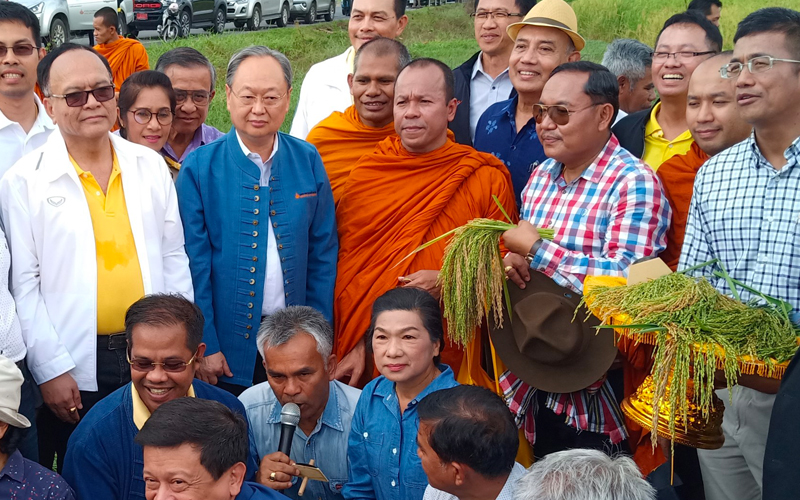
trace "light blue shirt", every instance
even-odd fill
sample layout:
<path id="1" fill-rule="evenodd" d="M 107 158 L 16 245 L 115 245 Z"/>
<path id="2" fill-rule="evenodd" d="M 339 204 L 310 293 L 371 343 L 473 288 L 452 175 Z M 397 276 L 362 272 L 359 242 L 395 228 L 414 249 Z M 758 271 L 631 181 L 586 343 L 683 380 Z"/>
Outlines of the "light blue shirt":
<path id="1" fill-rule="evenodd" d="M 290 458 L 297 463 L 308 463 L 312 459 L 330 481 L 327 483 L 309 480 L 303 499 L 313 499 L 342 500 L 341 490 L 348 479 L 347 454 L 347 445 L 353 416 L 361 391 L 336 381 L 329 383 L 329 398 L 322 415 L 311 435 L 307 437 L 298 425 L 293 438 Z M 280 420 L 281 405 L 267 381 L 245 390 L 239 397 L 245 408 L 254 439 L 251 443 L 251 454 L 256 455 L 259 459 L 278 450 L 281 429 Z M 301 481 L 294 477 L 292 488 L 281 492 L 290 498 L 299 499 L 298 492 Z"/>
<path id="2" fill-rule="evenodd" d="M 352 424 L 348 446 L 350 480 L 343 489 L 345 499 L 422 500 L 428 481 L 417 453 L 416 439 L 419 423 L 416 407 L 423 398 L 434 391 L 458 386 L 450 366 L 438 365 L 442 373 L 435 379 L 415 398 L 408 405 L 405 411 L 401 414 L 394 383 L 382 376 L 369 383 L 364 389 L 358 403 Z"/>
<path id="3" fill-rule="evenodd" d="M 482 65 L 482 53 L 477 59 L 474 65 L 471 77 L 470 88 L 470 131 L 471 137 L 474 142 L 478 122 L 481 116 L 491 105 L 508 99 L 513 89 L 507 68 L 494 79 L 485 72 Z"/>

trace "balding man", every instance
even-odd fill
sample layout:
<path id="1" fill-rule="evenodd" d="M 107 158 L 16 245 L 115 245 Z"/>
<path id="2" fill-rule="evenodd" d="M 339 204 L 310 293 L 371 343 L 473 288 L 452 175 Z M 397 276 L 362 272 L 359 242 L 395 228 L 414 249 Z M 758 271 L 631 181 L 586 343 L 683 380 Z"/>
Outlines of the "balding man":
<path id="1" fill-rule="evenodd" d="M 370 323 L 370 308 L 376 298 L 398 284 L 422 288 L 438 297 L 439 291 L 436 283 L 445 245 L 443 240 L 402 261 L 419 245 L 479 217 L 502 220 L 504 215 L 492 199 L 493 193 L 511 214 L 516 212 L 510 177 L 504 165 L 493 156 L 454 142 L 448 132 L 448 124 L 454 117 L 457 101 L 453 96 L 453 72 L 440 61 L 425 58 L 413 61 L 402 70 L 397 78 L 394 96 L 394 126 L 397 134 L 382 141 L 372 153 L 363 156 L 351 173 L 346 190 L 337 208 L 340 247 L 334 307 L 336 340 L 335 351 L 342 364 L 350 367 L 350 384 L 355 385 L 364 369 L 365 352 L 363 336 Z M 461 360 L 459 350 L 445 348 L 444 361 L 456 370 Z"/>
<path id="2" fill-rule="evenodd" d="M 409 20 L 405 14 L 406 0 L 354 0 L 348 24 L 348 32 L 351 45 L 344 53 L 311 66 L 303 81 L 298 103 L 292 123 L 290 135 L 304 140 L 312 128 L 332 113 L 345 111 L 353 102 L 348 82 L 348 75 L 353 73 L 353 68 L 356 51 L 367 42 L 379 37 L 394 38 L 400 37 Z"/>
<path id="3" fill-rule="evenodd" d="M 341 198 L 350 172 L 361 156 L 371 152 L 379 142 L 394 133 L 393 118 L 393 101 L 395 81 L 398 73 L 411 60 L 408 51 L 400 42 L 387 38 L 378 38 L 363 45 L 356 54 L 353 74 L 347 75 L 354 103 L 343 112 L 335 112 L 312 129 L 306 140 L 318 149 L 329 178 L 335 203 Z"/>
<path id="4" fill-rule="evenodd" d="M 747 138 L 753 127 L 742 119 L 736 101 L 735 80 L 723 79 L 720 74 L 720 67 L 730 61 L 733 52 L 728 51 L 704 61 L 692 74 L 688 90 L 686 118 L 694 143 L 686 154 L 674 156 L 665 162 L 658 170 L 658 174 L 662 181 L 662 186 L 673 211 L 671 222 L 667 234 L 667 248 L 659 255 L 674 271 L 677 267 L 686 225 L 695 177 L 701 166 L 711 157 Z"/>
<path id="5" fill-rule="evenodd" d="M 101 55 L 107 59 L 112 70 L 116 92 L 119 92 L 122 82 L 134 72 L 149 69 L 149 61 L 147 51 L 140 41 L 130 38 L 125 38 L 119 35 L 118 26 L 119 20 L 117 11 L 110 7 L 103 7 L 94 14 L 93 27 L 93 35 L 97 43 L 94 47 Z"/>

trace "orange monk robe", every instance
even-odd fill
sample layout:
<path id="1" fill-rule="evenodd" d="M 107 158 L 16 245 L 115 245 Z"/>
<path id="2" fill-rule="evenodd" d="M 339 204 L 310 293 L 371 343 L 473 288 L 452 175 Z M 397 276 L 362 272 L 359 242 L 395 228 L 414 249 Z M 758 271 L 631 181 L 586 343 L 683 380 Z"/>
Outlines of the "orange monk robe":
<path id="1" fill-rule="evenodd" d="M 126 38 L 120 38 L 117 40 L 107 44 L 99 44 L 94 46 L 94 49 L 107 59 L 111 68 L 116 92 L 119 92 L 121 85 L 128 76 L 135 72 L 149 69 L 149 60 L 145 47 L 137 40 Z"/>
<path id="2" fill-rule="evenodd" d="M 441 241 L 404 260 L 417 247 L 475 218 L 505 219 L 491 196 L 496 195 L 509 214 L 517 214 L 510 175 L 504 164 L 493 156 L 456 143 L 451 138 L 440 148 L 427 154 L 411 154 L 403 148 L 399 137 L 391 136 L 378 144 L 375 151 L 362 157 L 350 174 L 345 190 L 336 211 L 340 247 L 334 299 L 335 352 L 339 360 L 350 351 L 369 329 L 373 300 L 398 285 L 398 278 L 422 270 L 439 270 L 447 241 Z M 448 342 L 441 359 L 458 372 L 463 353 Z"/>
<path id="3" fill-rule="evenodd" d="M 695 177 L 700 167 L 710 158 L 694 141 L 686 154 L 673 156 L 662 164 L 657 173 L 661 180 L 662 186 L 672 210 L 672 219 L 667 232 L 667 244 L 665 249 L 659 256 L 674 272 L 677 268 L 683 244 Z"/>
<path id="4" fill-rule="evenodd" d="M 343 112 L 335 112 L 314 127 L 309 133 L 305 140 L 317 148 L 329 178 L 335 203 L 338 204 L 351 171 L 359 159 L 364 155 L 373 151 L 378 143 L 395 132 L 393 122 L 381 128 L 372 128 L 362 123 L 354 106 L 350 106 Z"/>

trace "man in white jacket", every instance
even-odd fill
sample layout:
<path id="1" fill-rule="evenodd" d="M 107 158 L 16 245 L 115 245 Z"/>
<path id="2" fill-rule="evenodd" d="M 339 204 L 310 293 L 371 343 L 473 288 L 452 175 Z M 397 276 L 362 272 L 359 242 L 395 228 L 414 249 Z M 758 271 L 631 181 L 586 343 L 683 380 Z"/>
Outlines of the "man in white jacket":
<path id="1" fill-rule="evenodd" d="M 290 135 L 305 140 L 311 129 L 334 112 L 342 112 L 354 103 L 347 78 L 353 71 L 355 53 L 362 45 L 371 40 L 380 37 L 395 39 L 400 36 L 408 23 L 408 19 L 405 14 L 406 0 L 354 0 L 348 26 L 348 30 L 351 46 L 342 54 L 313 65 L 305 76 L 301 87 L 299 100 L 291 126 Z"/>
<path id="2" fill-rule="evenodd" d="M 91 48 L 67 43 L 47 55 L 38 66 L 38 80 L 45 97 L 45 109 L 57 127 L 44 145 L 19 160 L 0 181 L 0 209 L 12 256 L 11 286 L 28 352 L 27 363 L 47 405 L 38 417 L 40 462 L 52 466 L 54 452 L 62 462 L 68 438 L 80 418 L 95 403 L 130 380 L 123 323 L 128 306 L 146 294 L 162 292 L 178 293 L 192 299 L 192 285 L 175 191 L 166 164 L 157 153 L 108 134 L 116 116 L 113 81 L 108 63 Z"/>

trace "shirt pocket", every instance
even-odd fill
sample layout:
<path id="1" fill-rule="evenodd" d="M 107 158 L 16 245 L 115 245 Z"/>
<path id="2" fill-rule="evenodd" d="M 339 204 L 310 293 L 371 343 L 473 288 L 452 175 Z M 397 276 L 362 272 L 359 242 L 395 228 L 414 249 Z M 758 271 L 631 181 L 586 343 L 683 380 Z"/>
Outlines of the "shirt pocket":
<path id="1" fill-rule="evenodd" d="M 418 453 L 410 453 L 408 457 L 406 457 L 404 470 L 402 471 L 403 481 L 407 488 L 420 488 L 419 496 L 415 495 L 414 498 L 420 498 L 424 494 L 424 490 L 428 484 L 428 479 L 421 464 L 421 460 L 417 454 Z M 407 495 L 410 497 L 413 495 Z"/>
<path id="2" fill-rule="evenodd" d="M 365 455 L 368 465 L 369 474 L 374 477 L 379 476 L 381 468 L 380 466 L 381 458 L 383 455 L 382 445 L 384 436 L 380 433 L 365 433 L 364 442 L 366 455 Z"/>

